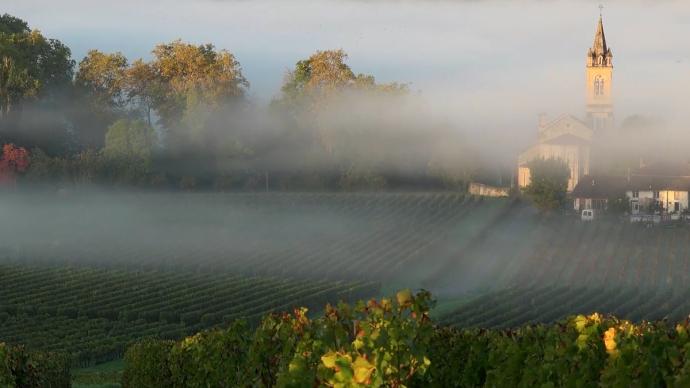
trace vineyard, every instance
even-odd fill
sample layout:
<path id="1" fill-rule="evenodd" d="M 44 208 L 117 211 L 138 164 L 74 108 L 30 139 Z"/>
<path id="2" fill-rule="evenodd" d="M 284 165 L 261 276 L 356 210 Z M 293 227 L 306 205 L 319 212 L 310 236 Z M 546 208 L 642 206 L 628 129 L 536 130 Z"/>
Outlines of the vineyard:
<path id="1" fill-rule="evenodd" d="M 515 219 L 530 219 L 518 214 L 494 225 L 491 236 L 476 243 L 468 254 L 473 259 L 460 264 L 494 288 L 443 317 L 443 322 L 461 327 L 512 327 L 535 322 L 549 322 L 577 313 L 605 312 L 634 321 L 664 319 L 676 322 L 684 320 L 690 312 L 690 231 L 687 226 L 680 224 L 669 227 L 646 227 L 613 220 L 586 224 L 572 219 L 536 217 L 515 227 Z M 512 247 L 513 251 L 506 257 L 506 247 Z M 480 275 L 491 274 L 493 282 Z"/>
<path id="2" fill-rule="evenodd" d="M 225 271 L 252 276 L 278 276 L 311 279 L 388 281 L 420 286 L 422 281 L 457 260 L 462 245 L 481 232 L 493 219 L 513 206 L 509 202 L 484 200 L 453 193 L 313 194 L 192 194 L 123 196 L 114 201 L 109 197 L 70 198 L 61 203 L 46 205 L 41 197 L 22 199 L 21 206 L 5 210 L 18 215 L 0 239 L 0 254 L 27 263 L 67 263 L 117 268 L 128 267 L 161 270 Z M 35 216 L 31 219 L 22 218 L 27 211 Z"/>
<path id="3" fill-rule="evenodd" d="M 177 338 L 240 318 L 257 322 L 266 312 L 287 310 L 297 306 L 320 307 L 326 303 L 341 300 L 352 300 L 377 293 L 378 285 L 370 282 L 309 282 L 283 279 L 237 276 L 226 274 L 120 270 L 62 266 L 56 267 L 2 264 L 0 269 L 0 337 L 3 342 L 21 344 L 34 349 L 65 352 L 72 354 L 76 365 L 88 365 L 122 357 L 127 343 L 144 337 Z"/>
<path id="4" fill-rule="evenodd" d="M 195 193 L 184 194 L 128 193 L 109 195 L 95 193 L 46 197 L 36 193 L 0 201 L 0 210 L 10 222 L 0 224 L 0 342 L 26 345 L 29 349 L 68 352 L 78 367 L 121 358 L 128 344 L 147 336 L 174 340 L 204 329 L 226 325 L 240 317 L 254 325 L 267 313 L 304 305 L 316 314 L 324 304 L 390 294 L 394 290 L 407 287 L 428 289 L 440 300 L 438 322 L 455 327 L 509 328 L 539 322 L 553 322 L 573 314 L 597 311 L 636 321 L 665 318 L 681 322 L 690 311 L 690 232 L 684 224 L 649 228 L 612 219 L 586 224 L 570 217 L 541 215 L 527 204 L 516 200 L 478 198 L 455 193 L 303 193 L 249 194 Z"/>

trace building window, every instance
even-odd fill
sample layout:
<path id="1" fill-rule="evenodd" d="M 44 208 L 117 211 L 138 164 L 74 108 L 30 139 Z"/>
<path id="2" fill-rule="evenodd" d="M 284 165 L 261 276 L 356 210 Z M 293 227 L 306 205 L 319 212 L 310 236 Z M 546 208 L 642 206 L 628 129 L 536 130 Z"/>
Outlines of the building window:
<path id="1" fill-rule="evenodd" d="M 598 74 L 595 78 L 594 83 L 594 92 L 595 96 L 602 96 L 604 93 L 604 79 L 599 75 Z"/>
<path id="2" fill-rule="evenodd" d="M 659 197 L 659 191 L 654 191 L 653 193 L 653 197 L 654 199 L 658 199 Z"/>
<path id="3" fill-rule="evenodd" d="M 635 198 L 639 198 L 639 191 L 633 191 L 632 193 L 632 197 Z"/>

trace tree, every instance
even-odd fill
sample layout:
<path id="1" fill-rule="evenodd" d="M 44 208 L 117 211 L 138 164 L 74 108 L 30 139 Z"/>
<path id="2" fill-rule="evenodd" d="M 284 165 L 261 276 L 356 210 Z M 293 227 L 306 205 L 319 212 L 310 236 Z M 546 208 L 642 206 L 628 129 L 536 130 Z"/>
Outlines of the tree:
<path id="1" fill-rule="evenodd" d="M 103 146 L 106 129 L 119 117 L 124 116 L 126 105 L 125 82 L 126 82 L 127 60 L 122 53 L 107 54 L 96 50 L 91 50 L 80 63 L 75 79 L 77 98 L 80 103 L 75 116 L 75 128 L 82 147 L 97 149 Z"/>
<path id="2" fill-rule="evenodd" d="M 249 84 L 242 74 L 240 64 L 230 52 L 224 50 L 216 51 L 213 45 L 209 44 L 195 46 L 178 40 L 171 43 L 158 45 L 153 51 L 154 59 L 150 64 L 150 69 L 140 69 L 146 76 L 155 75 L 156 90 L 151 97 L 161 124 L 166 128 L 170 129 L 180 122 L 186 111 L 194 109 L 201 105 L 215 108 L 225 103 L 237 101 L 243 99 Z"/>
<path id="3" fill-rule="evenodd" d="M 152 65 L 140 59 L 132 63 L 126 72 L 125 89 L 128 102 L 146 121 L 149 126 L 153 125 L 151 116 L 157 96 L 161 94 L 162 90 L 162 86 Z"/>
<path id="4" fill-rule="evenodd" d="M 123 108 L 125 104 L 125 96 L 124 92 L 126 79 L 125 76 L 128 66 L 126 57 L 120 52 L 109 54 L 104 53 L 97 50 L 90 50 L 85 58 L 80 61 L 78 71 L 75 78 L 75 82 L 76 86 L 88 92 L 89 100 L 96 109 L 106 111 L 118 110 Z"/>
<path id="5" fill-rule="evenodd" d="M 38 30 L 31 30 L 26 22 L 18 18 L 5 14 L 0 17 L 0 137 L 3 143 L 13 143 L 28 147 L 41 146 L 60 153 L 68 147 L 69 132 L 64 108 L 66 101 L 65 95 L 72 87 L 74 61 L 70 59 L 71 51 L 58 40 L 46 38 Z"/>
<path id="6" fill-rule="evenodd" d="M 563 207 L 566 200 L 566 194 L 568 181 L 570 177 L 570 171 L 567 164 L 563 160 L 554 158 L 545 159 L 539 158 L 531 161 L 528 165 L 530 172 L 531 182 L 526 188 L 526 193 L 530 195 L 537 206 L 544 211 L 552 211 Z"/>
<path id="7" fill-rule="evenodd" d="M 386 182 L 380 172 L 388 155 L 380 148 L 374 151 L 375 146 L 395 139 L 383 135 L 391 124 L 388 108 L 403 102 L 396 98 L 407 95 L 407 86 L 403 84 L 377 84 L 373 75 L 355 74 L 346 62 L 347 54 L 342 50 L 318 51 L 306 59 L 298 61 L 292 71 L 288 72 L 281 90 L 281 96 L 273 101 L 271 105 L 274 111 L 286 117 L 283 121 L 292 123 L 290 129 L 303 144 L 294 151 L 303 156 L 302 147 L 314 154 L 320 171 L 332 169 L 341 171 L 340 186 L 350 188 L 365 187 L 369 188 L 382 187 Z"/>
<path id="8" fill-rule="evenodd" d="M 395 83 L 385 84 L 377 84 L 373 76 L 360 73 L 356 75 L 345 62 L 349 56 L 342 50 L 327 50 L 325 51 L 318 51 L 308 58 L 297 62 L 294 69 L 288 73 L 281 89 L 282 95 L 274 104 L 284 106 L 293 113 L 305 109 L 314 111 L 326 104 L 333 97 L 347 90 L 363 90 L 402 93 L 407 93 L 407 85 Z"/>
<path id="9" fill-rule="evenodd" d="M 22 102 L 42 97 L 48 98 L 57 91 L 68 86 L 72 80 L 74 63 L 70 57 L 71 53 L 69 49 L 58 40 L 45 38 L 38 30 L 30 30 L 27 23 L 22 20 L 4 13 L 0 18 L 0 119 L 6 119 L 14 111 L 19 112 Z"/>
<path id="10" fill-rule="evenodd" d="M 142 120 L 136 120 L 120 119 L 108 128 L 105 138 L 105 143 L 104 152 L 106 156 L 129 158 L 137 158 L 147 160 L 151 157 L 152 152 L 156 139 L 155 130 Z"/>

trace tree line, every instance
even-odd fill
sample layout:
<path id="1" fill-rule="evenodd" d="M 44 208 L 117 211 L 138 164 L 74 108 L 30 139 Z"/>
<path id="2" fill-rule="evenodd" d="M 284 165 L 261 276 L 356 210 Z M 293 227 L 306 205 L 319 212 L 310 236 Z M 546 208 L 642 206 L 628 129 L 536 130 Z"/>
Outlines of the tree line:
<path id="1" fill-rule="evenodd" d="M 0 142 L 23 149 L 32 160 L 26 171 L 10 171 L 24 181 L 56 184 L 75 183 L 122 183 L 132 185 L 189 188 L 244 189 L 372 189 L 410 185 L 431 188 L 461 188 L 474 176 L 482 174 L 476 156 L 465 146 L 459 133 L 449 126 L 429 119 L 420 95 L 411 91 L 407 83 L 378 83 L 374 76 L 354 72 L 347 63 L 347 54 L 342 50 L 321 50 L 298 62 L 286 74 L 280 91 L 267 107 L 259 107 L 247 96 L 250 86 L 235 55 L 206 43 L 198 45 L 178 40 L 153 47 L 150 59 L 129 60 L 124 54 L 91 50 L 78 62 L 72 59 L 70 49 L 57 39 L 50 39 L 21 19 L 5 14 L 0 17 Z"/>

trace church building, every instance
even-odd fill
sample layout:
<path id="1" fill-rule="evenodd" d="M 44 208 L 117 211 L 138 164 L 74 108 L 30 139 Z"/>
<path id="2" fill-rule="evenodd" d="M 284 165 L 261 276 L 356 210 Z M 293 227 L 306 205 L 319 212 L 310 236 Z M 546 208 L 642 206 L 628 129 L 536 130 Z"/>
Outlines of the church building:
<path id="1" fill-rule="evenodd" d="M 518 187 L 523 188 L 530 184 L 530 175 L 529 162 L 535 159 L 542 158 L 546 159 L 555 158 L 565 161 L 570 169 L 570 177 L 567 188 L 568 192 L 572 192 L 582 176 L 590 174 L 590 152 L 593 136 L 613 128 L 612 79 L 613 72 L 612 53 L 606 42 L 603 25 L 603 21 L 600 14 L 592 47 L 588 51 L 586 57 L 586 119 L 583 121 L 571 115 L 562 115 L 549 121 L 545 115 L 541 115 L 539 121 L 537 142 L 518 156 Z"/>

